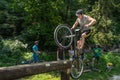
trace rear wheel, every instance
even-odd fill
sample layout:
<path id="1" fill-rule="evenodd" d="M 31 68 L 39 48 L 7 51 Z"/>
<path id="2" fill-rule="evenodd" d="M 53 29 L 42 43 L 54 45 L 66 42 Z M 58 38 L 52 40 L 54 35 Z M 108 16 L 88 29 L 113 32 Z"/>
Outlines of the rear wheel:
<path id="1" fill-rule="evenodd" d="M 73 79 L 77 79 L 82 75 L 83 69 L 83 61 L 78 58 L 79 59 L 74 59 L 72 63 L 71 70 L 71 76 Z"/>

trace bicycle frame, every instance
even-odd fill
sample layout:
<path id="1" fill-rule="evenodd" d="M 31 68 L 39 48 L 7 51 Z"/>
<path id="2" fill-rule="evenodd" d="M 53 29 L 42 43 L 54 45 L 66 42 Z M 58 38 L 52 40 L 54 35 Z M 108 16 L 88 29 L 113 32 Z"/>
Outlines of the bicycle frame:
<path id="1" fill-rule="evenodd" d="M 76 29 L 74 30 L 75 34 L 73 35 L 76 35 L 72 38 L 74 38 L 73 41 L 74 39 L 73 43 L 74 41 L 74 52 L 76 53 L 77 40 L 77 36 L 78 38 L 77 34 L 79 33 L 80 29 Z"/>

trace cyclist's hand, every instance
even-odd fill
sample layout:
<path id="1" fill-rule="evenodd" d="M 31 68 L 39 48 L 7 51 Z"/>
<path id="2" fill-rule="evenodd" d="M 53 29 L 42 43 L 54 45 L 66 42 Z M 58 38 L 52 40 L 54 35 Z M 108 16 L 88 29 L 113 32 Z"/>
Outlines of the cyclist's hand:
<path id="1" fill-rule="evenodd" d="M 87 24 L 84 26 L 88 28 L 88 27 L 91 25 Z"/>
<path id="2" fill-rule="evenodd" d="M 71 29 L 72 30 L 74 30 L 73 26 Z"/>

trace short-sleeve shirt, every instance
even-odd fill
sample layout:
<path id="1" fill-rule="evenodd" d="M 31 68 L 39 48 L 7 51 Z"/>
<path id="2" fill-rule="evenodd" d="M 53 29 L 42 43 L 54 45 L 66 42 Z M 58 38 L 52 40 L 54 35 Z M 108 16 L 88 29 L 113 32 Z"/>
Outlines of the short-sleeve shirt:
<path id="1" fill-rule="evenodd" d="M 38 46 L 36 45 L 35 44 L 32 48 L 34 54 L 34 51 L 38 51 Z"/>
<path id="2" fill-rule="evenodd" d="M 101 55 L 101 48 L 95 48 L 93 49 L 94 53 L 94 56 L 97 57 Z"/>
<path id="3" fill-rule="evenodd" d="M 82 19 L 78 18 L 77 19 L 77 20 L 79 24 L 82 29 L 85 27 L 83 26 L 87 24 L 91 21 L 88 20 L 88 16 L 87 15 L 83 15 L 83 18 Z"/>

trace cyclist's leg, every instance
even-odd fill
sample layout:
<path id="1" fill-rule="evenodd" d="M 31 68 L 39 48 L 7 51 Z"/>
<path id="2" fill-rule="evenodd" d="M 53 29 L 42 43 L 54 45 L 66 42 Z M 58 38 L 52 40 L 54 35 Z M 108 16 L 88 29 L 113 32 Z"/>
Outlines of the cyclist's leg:
<path id="1" fill-rule="evenodd" d="M 87 30 L 83 30 L 82 33 L 81 38 L 78 45 L 79 45 L 79 49 L 83 49 L 85 41 L 85 40 L 90 34 L 91 30 L 89 29 Z"/>
<path id="2" fill-rule="evenodd" d="M 77 46 L 79 50 L 80 56 L 81 54 L 81 58 L 83 61 L 84 57 L 84 53 L 83 46 L 84 48 L 85 39 L 90 35 L 90 31 L 92 30 L 84 30 L 82 33 L 81 38 L 78 43 L 78 46 Z"/>
<path id="3" fill-rule="evenodd" d="M 78 49 L 82 49 L 85 41 L 85 39 L 87 36 L 85 32 L 83 33 L 82 34 L 80 39 L 79 37 L 79 40 L 77 42 L 77 47 Z"/>
<path id="4" fill-rule="evenodd" d="M 84 54 L 83 49 L 84 43 L 85 41 L 86 33 L 83 33 L 81 36 L 83 37 L 81 38 L 77 41 L 77 50 L 81 55 L 81 59 L 85 58 L 84 57 L 84 56 L 83 52 Z"/>
<path id="5" fill-rule="evenodd" d="M 81 39 L 77 41 L 77 48 L 79 49 L 81 46 Z"/>
<path id="6" fill-rule="evenodd" d="M 81 46 L 78 48 L 82 49 L 83 49 L 83 48 L 85 41 L 86 36 L 87 37 L 86 33 L 82 33 L 81 37 L 80 41 L 81 39 L 81 43 L 79 45 Z"/>

